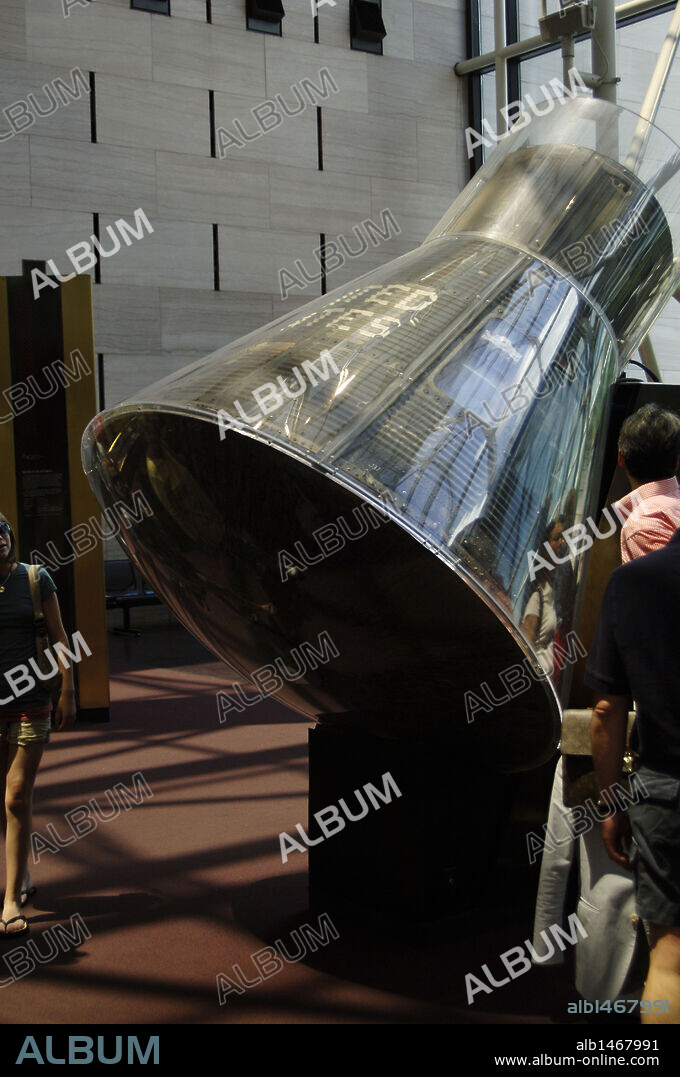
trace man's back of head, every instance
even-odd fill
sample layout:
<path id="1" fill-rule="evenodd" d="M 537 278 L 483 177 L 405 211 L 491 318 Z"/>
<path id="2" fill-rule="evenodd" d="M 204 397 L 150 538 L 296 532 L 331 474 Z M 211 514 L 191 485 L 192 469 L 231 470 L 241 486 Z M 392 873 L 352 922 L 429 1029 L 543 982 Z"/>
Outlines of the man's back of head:
<path id="1" fill-rule="evenodd" d="M 624 421 L 620 432 L 618 445 L 620 460 L 631 478 L 639 484 L 643 484 L 673 477 L 678 470 L 680 451 L 680 416 L 651 402 L 637 410 Z"/>

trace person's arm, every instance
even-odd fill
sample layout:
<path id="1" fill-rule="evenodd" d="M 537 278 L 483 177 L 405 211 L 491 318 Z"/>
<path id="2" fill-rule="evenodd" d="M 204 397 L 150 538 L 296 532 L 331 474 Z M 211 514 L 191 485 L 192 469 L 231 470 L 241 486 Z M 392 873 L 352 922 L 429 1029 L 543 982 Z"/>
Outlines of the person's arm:
<path id="1" fill-rule="evenodd" d="M 586 667 L 584 682 L 596 692 L 591 725 L 591 749 L 601 797 L 611 808 L 615 802 L 611 789 L 621 779 L 627 729 L 627 718 L 631 694 L 625 659 L 619 645 L 617 627 L 618 594 L 629 569 L 625 567 L 616 570 L 610 579 L 604 595 L 594 639 Z M 626 850 L 630 829 L 627 815 L 617 808 L 613 815 L 602 822 L 602 835 L 608 856 L 621 867 L 631 870 Z"/>
<path id="2" fill-rule="evenodd" d="M 534 615 L 527 615 L 524 619 L 522 626 L 522 629 L 529 642 L 534 643 L 538 624 L 538 617 Z"/>
<path id="3" fill-rule="evenodd" d="M 606 695 L 598 693 L 595 701 L 591 723 L 591 750 L 601 799 L 610 807 L 616 802 L 611 790 L 614 785 L 621 780 L 623 758 L 626 742 L 628 711 L 628 696 Z M 614 862 L 627 869 L 632 870 L 626 849 L 630 839 L 630 827 L 627 815 L 617 808 L 615 814 L 602 822 L 602 834 L 607 853 Z"/>
<path id="4" fill-rule="evenodd" d="M 621 779 L 623 758 L 626 742 L 628 707 L 628 696 L 606 695 L 597 693 L 594 705 L 590 731 L 592 756 L 601 796 L 605 793 L 603 800 L 607 799 L 606 791 Z"/>
<path id="5" fill-rule="evenodd" d="M 76 709 L 73 672 L 70 659 L 62 653 L 58 656 L 62 674 L 62 682 L 60 696 L 57 704 L 55 716 L 55 730 L 64 730 L 72 727 L 76 717 Z M 62 621 L 57 597 L 55 592 L 43 600 L 43 607 L 46 625 L 52 647 L 59 641 L 68 649 L 69 643 Z"/>
<path id="6" fill-rule="evenodd" d="M 530 643 L 534 644 L 538 633 L 542 604 L 542 599 L 539 591 L 537 588 L 532 594 L 527 603 L 522 624 L 522 630 Z"/>
<path id="7" fill-rule="evenodd" d="M 663 548 L 673 536 L 676 528 L 670 522 L 666 523 L 662 520 L 656 520 L 643 527 L 633 528 L 625 538 L 622 530 L 622 559 L 624 563 Z"/>

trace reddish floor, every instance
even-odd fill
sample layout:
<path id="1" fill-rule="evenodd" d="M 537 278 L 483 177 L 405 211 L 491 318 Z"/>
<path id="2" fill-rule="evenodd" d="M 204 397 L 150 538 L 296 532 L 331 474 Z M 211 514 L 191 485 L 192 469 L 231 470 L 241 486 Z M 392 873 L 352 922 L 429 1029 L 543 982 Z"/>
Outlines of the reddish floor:
<path id="1" fill-rule="evenodd" d="M 306 858 L 296 853 L 282 866 L 277 835 L 307 821 L 307 723 L 269 699 L 219 725 L 215 694 L 233 679 L 176 625 L 145 630 L 139 640 L 111 636 L 111 721 L 54 735 L 43 759 L 36 790 L 33 829 L 44 838 L 65 840 L 72 833 L 64 814 L 95 799 L 103 815 L 112 811 L 106 792 L 121 782 L 133 793 L 132 774 L 141 772 L 152 794 L 55 852 L 44 851 L 30 868 L 38 890 L 29 912 L 33 939 L 43 955 L 51 952 L 46 930 L 78 913 L 92 936 L 45 964 L 37 964 L 22 942 L 24 963 L 7 963 L 8 942 L 0 950 L 3 1023 L 145 1022 L 178 1023 L 374 1023 L 567 1022 L 567 1002 L 575 998 L 568 969 L 536 969 L 467 1006 L 465 972 L 478 972 L 482 962 L 498 971 L 498 954 L 528 937 L 531 926 L 531 901 L 509 902 L 503 917 L 479 914 L 418 927 L 368 915 L 359 922 L 333 918 L 340 937 L 219 1005 L 215 976 L 232 976 L 237 963 L 251 981 L 256 977 L 250 955 L 279 938 L 294 951 L 291 929 L 318 920 L 306 908 Z"/>

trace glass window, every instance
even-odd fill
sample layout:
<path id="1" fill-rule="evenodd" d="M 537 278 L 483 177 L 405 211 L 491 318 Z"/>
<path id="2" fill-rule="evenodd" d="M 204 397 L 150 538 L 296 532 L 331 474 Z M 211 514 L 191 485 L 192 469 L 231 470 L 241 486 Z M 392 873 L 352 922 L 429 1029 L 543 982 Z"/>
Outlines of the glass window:
<path id="1" fill-rule="evenodd" d="M 246 25 L 248 30 L 282 36 L 282 20 L 285 15 L 281 0 L 246 0 Z"/>
<path id="2" fill-rule="evenodd" d="M 541 0 L 518 0 L 519 26 L 519 40 L 524 40 L 538 35 L 540 31 L 539 28 L 539 18 L 541 14 Z M 555 0 L 548 0 L 547 8 L 549 12 L 558 8 L 560 4 Z"/>
<path id="3" fill-rule="evenodd" d="M 383 39 L 386 33 L 382 17 L 382 0 L 351 0 L 350 7 L 350 43 L 352 49 L 382 55 L 383 51 Z"/>
<path id="4" fill-rule="evenodd" d="M 496 83 L 495 70 L 481 75 L 481 109 L 482 119 L 487 120 L 493 132 L 497 134 L 496 111 Z M 495 147 L 495 143 L 490 147 L 484 144 L 479 147 L 482 155 L 482 160 L 485 160 Z M 478 134 L 485 138 L 486 142 L 489 141 L 487 133 L 481 125 Z"/>
<path id="5" fill-rule="evenodd" d="M 170 15 L 170 0 L 131 0 L 131 8 L 158 14 Z"/>
<path id="6" fill-rule="evenodd" d="M 479 0 L 480 24 L 480 32 L 481 54 L 494 50 L 494 4 L 493 0 Z"/>
<path id="7" fill-rule="evenodd" d="M 617 30 L 617 73 L 621 80 L 617 89 L 618 103 L 635 112 L 640 111 L 662 44 L 667 34 L 672 12 L 665 13 L 621 27 Z M 680 334 L 680 303 L 672 299 L 652 327 L 650 336 L 663 379 L 675 382 L 680 381 L 680 356 L 677 345 Z M 656 125 L 668 134 L 676 143 L 680 144 L 680 66 L 677 60 L 672 65 L 655 120 Z M 675 222 L 670 220 L 672 230 Z"/>

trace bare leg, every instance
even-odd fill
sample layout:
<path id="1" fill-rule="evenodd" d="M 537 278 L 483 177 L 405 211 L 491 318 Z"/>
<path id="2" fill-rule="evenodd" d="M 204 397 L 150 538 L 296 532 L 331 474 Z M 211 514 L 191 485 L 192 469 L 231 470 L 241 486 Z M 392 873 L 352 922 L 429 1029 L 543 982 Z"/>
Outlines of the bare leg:
<path id="1" fill-rule="evenodd" d="M 6 773 L 8 765 L 8 757 L 9 741 L 2 741 L 0 744 L 0 827 L 3 840 L 5 840 L 6 828 L 5 795 L 6 777 Z"/>
<path id="2" fill-rule="evenodd" d="M 8 764 L 8 756 L 9 742 L 5 740 L 0 743 L 0 827 L 3 843 L 6 839 L 6 823 L 5 800 L 6 772 Z"/>
<path id="3" fill-rule="evenodd" d="M 8 817 L 4 809 L 4 805 L 6 770 L 8 770 L 8 754 L 10 745 L 10 741 L 0 741 L 0 832 L 3 842 L 6 828 L 8 825 Z M 30 872 L 27 865 L 22 890 L 30 890 Z"/>
<path id="4" fill-rule="evenodd" d="M 8 766 L 6 772 L 5 805 L 6 821 L 5 853 L 6 859 L 6 888 L 2 919 L 6 921 L 21 914 L 20 893 L 27 865 L 32 821 L 32 801 L 34 784 L 44 746 L 43 741 L 22 746 L 8 745 Z M 9 933 L 21 930 L 22 925 L 20 921 L 9 928 Z"/>
<path id="5" fill-rule="evenodd" d="M 680 928 L 654 924 L 650 924 L 650 966 L 642 1000 L 653 1003 L 659 1000 L 668 1001 L 668 1013 L 641 1012 L 641 1024 L 680 1024 Z"/>

